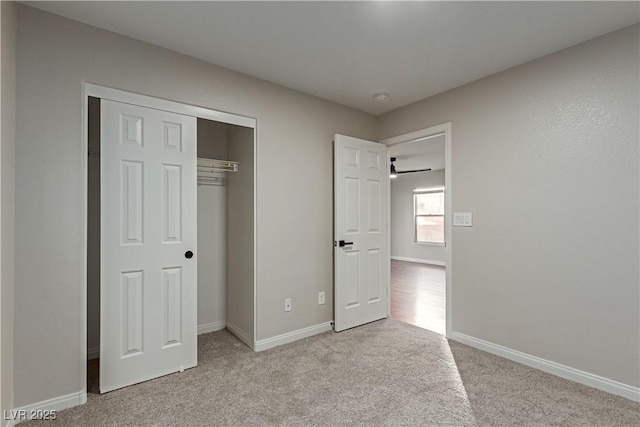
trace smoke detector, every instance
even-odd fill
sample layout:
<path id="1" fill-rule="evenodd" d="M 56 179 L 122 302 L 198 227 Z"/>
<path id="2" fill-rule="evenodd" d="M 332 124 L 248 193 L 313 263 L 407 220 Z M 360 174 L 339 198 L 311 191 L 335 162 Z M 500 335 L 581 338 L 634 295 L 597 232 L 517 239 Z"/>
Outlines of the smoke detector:
<path id="1" fill-rule="evenodd" d="M 389 92 L 384 91 L 374 92 L 373 97 L 374 101 L 381 103 L 387 102 L 390 96 Z"/>

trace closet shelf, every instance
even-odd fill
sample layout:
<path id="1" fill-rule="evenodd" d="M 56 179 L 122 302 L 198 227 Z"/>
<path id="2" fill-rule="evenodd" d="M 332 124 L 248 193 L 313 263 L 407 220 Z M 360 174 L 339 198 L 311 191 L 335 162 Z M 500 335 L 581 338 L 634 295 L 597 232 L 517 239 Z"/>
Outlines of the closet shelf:
<path id="1" fill-rule="evenodd" d="M 231 161 L 205 158 L 197 158 L 197 179 L 198 185 L 204 185 L 225 186 L 225 172 L 238 172 L 239 164 L 240 163 Z"/>
<path id="2" fill-rule="evenodd" d="M 239 163 L 233 161 L 213 159 L 203 158 L 197 158 L 197 169 L 198 175 L 205 175 L 209 173 L 230 172 L 238 172 L 239 167 Z"/>

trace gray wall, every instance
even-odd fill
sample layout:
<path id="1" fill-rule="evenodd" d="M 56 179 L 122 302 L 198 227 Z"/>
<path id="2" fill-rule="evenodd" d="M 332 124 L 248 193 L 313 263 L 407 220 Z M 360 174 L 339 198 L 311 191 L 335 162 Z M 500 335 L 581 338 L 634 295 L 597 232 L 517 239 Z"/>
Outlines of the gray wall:
<path id="1" fill-rule="evenodd" d="M 453 330 L 636 387 L 640 383 L 639 206 L 639 33 L 636 25 L 489 77 L 379 117 L 379 137 L 386 138 L 446 122 L 452 122 L 452 211 L 473 211 L 473 228 L 453 228 Z"/>
<path id="2" fill-rule="evenodd" d="M 15 171 L 14 166 L 16 95 L 16 53 L 17 7 L 15 2 L 1 1 L 0 6 L 1 34 L 1 52 L 0 67 L 1 81 L 0 92 L 1 96 L 0 119 L 1 134 L 0 157 L 0 234 L 1 238 L 0 257 L 1 284 L 0 293 L 0 332 L 1 336 L 0 347 L 0 413 L 13 408 L 13 376 L 14 296 L 14 207 Z M 6 420 L 2 417 L 0 424 L 5 426 Z"/>
<path id="3" fill-rule="evenodd" d="M 409 258 L 433 262 L 443 265 L 446 261 L 445 246 L 432 244 L 416 243 L 415 238 L 415 231 L 413 191 L 417 188 L 444 186 L 445 182 L 445 170 L 438 170 L 429 172 L 401 175 L 391 181 L 391 257 Z"/>
<path id="4" fill-rule="evenodd" d="M 234 173 L 227 173 L 227 280 L 227 323 L 248 340 L 251 345 L 254 339 L 254 201 L 254 130 L 238 126 L 229 126 L 228 139 L 228 160 L 239 162 L 239 171 Z M 261 318 L 262 323 L 269 320 Z"/>
<path id="5" fill-rule="evenodd" d="M 80 373 L 80 358 L 83 225 L 82 211 L 82 85 L 84 81 L 257 118 L 258 124 L 257 276 L 258 284 L 258 339 L 264 339 L 332 320 L 332 137 L 336 132 L 366 139 L 376 139 L 375 117 L 315 98 L 169 51 L 28 7 L 19 4 L 17 78 L 15 308 L 15 407 L 79 391 L 85 382 Z M 306 234 L 304 252 L 296 245 L 281 245 L 281 239 L 301 230 Z M 284 316 L 283 301 L 287 297 L 295 298 L 294 311 Z M 318 290 L 327 292 L 327 304 L 317 305 Z M 42 349 L 47 349 L 47 357 L 42 358 Z"/>
<path id="6" fill-rule="evenodd" d="M 209 185 L 199 185 L 197 189 L 198 215 L 198 249 L 196 253 L 198 262 L 198 323 L 199 327 L 215 324 L 223 325 L 226 320 L 226 274 L 227 252 L 226 247 L 227 225 L 227 186 Z M 228 125 L 208 120 L 198 119 L 198 157 L 221 159 L 227 159 L 227 133 Z"/>
<path id="7" fill-rule="evenodd" d="M 227 155 L 227 137 L 229 125 L 228 124 L 200 118 L 197 121 L 197 157 L 220 159 L 225 159 Z"/>

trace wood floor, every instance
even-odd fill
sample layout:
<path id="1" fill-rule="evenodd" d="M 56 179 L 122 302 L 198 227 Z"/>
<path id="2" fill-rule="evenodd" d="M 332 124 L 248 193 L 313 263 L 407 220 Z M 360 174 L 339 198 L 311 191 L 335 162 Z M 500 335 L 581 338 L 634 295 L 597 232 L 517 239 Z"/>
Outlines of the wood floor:
<path id="1" fill-rule="evenodd" d="M 391 317 L 395 319 L 421 327 L 444 335 L 446 330 L 445 323 L 446 316 L 445 281 L 445 267 L 401 261 L 391 260 Z"/>

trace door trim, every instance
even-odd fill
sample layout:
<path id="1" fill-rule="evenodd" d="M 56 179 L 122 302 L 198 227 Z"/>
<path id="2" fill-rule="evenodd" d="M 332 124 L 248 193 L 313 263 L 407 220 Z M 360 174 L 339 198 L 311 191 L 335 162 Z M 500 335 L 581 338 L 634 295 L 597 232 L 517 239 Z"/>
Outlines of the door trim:
<path id="1" fill-rule="evenodd" d="M 237 125 L 253 129 L 253 147 L 254 155 L 253 168 L 254 192 L 253 196 L 254 214 L 253 256 L 254 260 L 253 289 L 253 318 L 254 328 L 251 348 L 255 348 L 257 329 L 257 196 L 258 191 L 257 168 L 257 119 L 249 117 L 169 100 L 135 93 L 83 81 L 82 91 L 81 130 L 82 137 L 80 154 L 81 174 L 81 203 L 82 225 L 81 243 L 80 312 L 80 379 L 80 389 L 85 397 L 79 404 L 86 403 L 87 386 L 86 382 L 87 368 L 87 288 L 88 284 L 87 277 L 88 247 L 87 237 L 88 233 L 88 156 L 89 152 L 88 143 L 88 97 L 94 97 L 119 102 L 216 121 L 229 124 Z"/>
<path id="2" fill-rule="evenodd" d="M 451 165 L 452 139 L 452 126 L 450 121 L 442 124 L 422 129 L 405 134 L 381 140 L 380 142 L 389 147 L 398 144 L 443 135 L 445 136 L 445 240 L 446 244 L 445 249 L 445 257 L 446 263 L 445 267 L 446 283 L 445 288 L 446 310 L 446 337 L 451 338 L 453 327 L 453 305 L 452 290 L 453 286 L 452 267 L 452 251 L 453 247 L 452 234 L 452 169 Z M 388 251 L 390 264 L 391 258 L 391 236 L 390 223 L 388 222 L 387 230 L 389 246 Z M 388 214 L 387 221 L 390 221 L 390 187 L 388 193 Z M 390 274 L 390 267 L 387 279 L 387 287 L 389 294 L 391 283 Z M 391 314 L 390 298 L 390 294 L 388 300 L 389 300 L 388 314 Z"/>
<path id="3" fill-rule="evenodd" d="M 84 83 L 85 97 L 90 96 L 139 106 L 159 110 L 212 120 L 220 122 L 252 128 L 256 128 L 256 119 L 239 115 L 214 110 L 206 108 L 173 101 L 139 94 L 89 83 Z"/>

